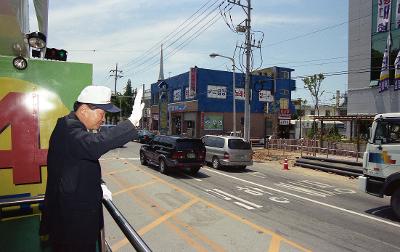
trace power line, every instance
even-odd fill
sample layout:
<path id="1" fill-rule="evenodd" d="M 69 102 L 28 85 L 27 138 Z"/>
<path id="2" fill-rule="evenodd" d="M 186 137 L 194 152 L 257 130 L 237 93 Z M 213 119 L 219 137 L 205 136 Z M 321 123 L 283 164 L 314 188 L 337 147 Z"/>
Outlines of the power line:
<path id="1" fill-rule="evenodd" d="M 143 53 L 129 62 L 124 66 L 125 68 L 132 67 L 146 63 L 149 59 L 147 57 L 153 58 L 158 56 L 158 48 L 162 43 L 167 45 L 165 49 L 169 48 L 168 41 L 173 39 L 177 36 L 195 21 L 199 19 L 203 14 L 211 8 L 217 3 L 222 0 L 215 0 L 211 5 L 206 8 L 198 15 L 197 15 L 205 6 L 213 0 L 209 0 L 204 4 L 193 14 L 175 29 L 161 40 Z M 188 31 L 184 32 L 179 38 L 180 38 L 186 34 L 200 22 L 193 26 L 188 28 Z M 205 18 L 211 14 L 209 12 Z M 215 11 L 215 7 L 211 12 Z M 172 44 L 176 42 L 176 39 Z M 224 1 L 219 4 L 221 5 Z"/>
<path id="2" fill-rule="evenodd" d="M 209 28 L 219 20 L 218 15 L 219 17 L 219 13 L 216 13 L 215 15 L 204 24 L 195 31 L 181 43 L 175 48 L 165 54 L 164 60 L 170 58 L 187 45 L 192 41 L 198 37 L 205 31 Z M 152 68 L 150 67 L 152 67 L 158 64 L 158 58 L 157 57 L 155 60 L 154 57 L 147 59 L 146 62 L 148 62 L 153 59 L 154 60 L 148 64 L 139 66 L 138 68 L 134 69 L 135 71 L 140 72 L 146 72 Z M 205 18 L 192 27 L 191 26 L 190 31 L 192 30 L 208 17 L 214 12 L 215 12 L 218 7 L 210 11 Z M 172 43 L 166 47 L 166 49 L 170 47 L 171 47 Z M 182 36 L 181 37 L 177 39 L 174 43 L 178 41 Z M 129 72 L 130 73 L 134 71 L 133 70 L 127 72 Z"/>
<path id="3" fill-rule="evenodd" d="M 323 31 L 330 30 L 343 25 L 349 23 L 371 16 L 373 14 L 369 14 L 369 15 L 353 19 L 354 20 L 346 21 L 333 25 L 329 26 L 319 29 L 309 32 L 292 37 L 287 39 L 272 43 L 265 45 L 265 47 L 268 47 L 278 45 L 283 43 L 289 41 L 301 38 L 315 34 Z"/>

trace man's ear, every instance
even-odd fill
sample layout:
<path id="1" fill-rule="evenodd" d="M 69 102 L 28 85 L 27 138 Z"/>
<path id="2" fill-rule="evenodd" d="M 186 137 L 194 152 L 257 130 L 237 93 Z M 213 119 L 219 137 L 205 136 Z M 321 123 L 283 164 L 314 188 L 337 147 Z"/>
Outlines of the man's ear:
<path id="1" fill-rule="evenodd" d="M 82 104 L 78 109 L 77 112 L 79 113 L 77 114 L 84 115 L 88 108 L 89 110 L 89 108 L 86 104 Z"/>

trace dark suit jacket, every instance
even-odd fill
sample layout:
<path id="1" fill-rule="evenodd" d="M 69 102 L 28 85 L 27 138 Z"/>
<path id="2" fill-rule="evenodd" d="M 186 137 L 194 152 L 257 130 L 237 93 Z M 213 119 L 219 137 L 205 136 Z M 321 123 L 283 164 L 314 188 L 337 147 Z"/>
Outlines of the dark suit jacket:
<path id="1" fill-rule="evenodd" d="M 104 154 L 110 150 L 125 144 L 134 138 L 138 134 L 131 122 L 127 120 L 108 130 L 96 133 L 88 132 L 84 125 L 79 121 L 73 111 L 69 115 L 59 118 L 50 139 L 47 161 L 48 176 L 41 227 L 41 234 L 49 233 L 51 240 L 60 243 L 89 242 L 95 242 L 99 231 L 103 226 L 102 206 L 101 169 L 98 159 Z"/>

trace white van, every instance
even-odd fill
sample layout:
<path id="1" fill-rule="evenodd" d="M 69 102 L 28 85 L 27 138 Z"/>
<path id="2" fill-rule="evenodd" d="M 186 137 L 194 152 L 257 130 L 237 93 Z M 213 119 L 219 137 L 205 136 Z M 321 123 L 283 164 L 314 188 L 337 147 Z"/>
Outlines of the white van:
<path id="1" fill-rule="evenodd" d="M 206 149 L 206 154 L 205 161 L 212 164 L 213 168 L 218 169 L 224 166 L 227 167 L 236 167 L 241 169 L 245 169 L 247 165 L 248 166 L 253 164 L 252 156 L 253 152 L 251 144 L 244 139 L 239 137 L 231 136 L 223 136 L 208 135 L 201 137 Z"/>

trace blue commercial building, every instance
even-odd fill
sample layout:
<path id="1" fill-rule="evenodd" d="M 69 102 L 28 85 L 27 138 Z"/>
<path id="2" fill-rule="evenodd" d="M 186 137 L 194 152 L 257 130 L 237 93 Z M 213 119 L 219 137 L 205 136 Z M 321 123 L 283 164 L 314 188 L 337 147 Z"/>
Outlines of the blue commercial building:
<path id="1" fill-rule="evenodd" d="M 169 78 L 163 81 L 167 84 L 167 96 L 168 104 L 167 109 L 169 134 L 181 134 L 196 137 L 200 137 L 206 134 L 225 134 L 233 130 L 233 73 L 226 71 L 220 71 L 194 67 L 187 72 Z M 291 91 L 295 90 L 295 81 L 291 79 L 291 73 L 294 69 L 275 67 L 252 72 L 251 79 L 250 91 L 251 99 L 250 103 L 251 113 L 251 138 L 260 138 L 274 133 L 284 137 L 289 134 L 290 117 L 294 110 L 294 106 L 291 102 Z M 244 89 L 245 83 L 245 75 L 241 73 L 235 73 L 236 119 L 236 130 L 243 132 L 244 105 L 245 99 Z M 158 130 L 160 123 L 160 92 L 159 83 L 152 83 L 151 88 L 151 129 Z"/>

